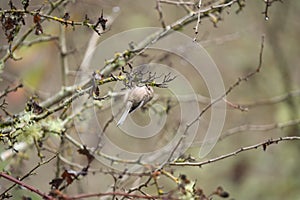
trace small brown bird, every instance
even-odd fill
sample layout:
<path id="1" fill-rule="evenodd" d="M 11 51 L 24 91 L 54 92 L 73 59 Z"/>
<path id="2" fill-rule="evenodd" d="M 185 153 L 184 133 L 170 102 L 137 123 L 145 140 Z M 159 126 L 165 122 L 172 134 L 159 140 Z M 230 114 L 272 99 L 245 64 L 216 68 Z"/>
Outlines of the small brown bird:
<path id="1" fill-rule="evenodd" d="M 150 101 L 153 97 L 153 88 L 149 86 L 143 86 L 141 87 L 137 86 L 128 91 L 127 97 L 125 110 L 117 124 L 117 126 L 122 125 L 128 115 L 128 114 L 133 112 L 139 108 L 143 106 Z"/>

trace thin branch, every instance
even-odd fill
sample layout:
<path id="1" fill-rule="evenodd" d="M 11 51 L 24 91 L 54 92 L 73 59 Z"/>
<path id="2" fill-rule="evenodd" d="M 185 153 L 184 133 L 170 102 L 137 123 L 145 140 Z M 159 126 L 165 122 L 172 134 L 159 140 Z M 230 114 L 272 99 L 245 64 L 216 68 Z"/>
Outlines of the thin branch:
<path id="1" fill-rule="evenodd" d="M 223 98 L 223 99 L 228 106 L 234 109 L 237 109 L 243 112 L 246 111 L 250 110 L 246 107 L 242 106 L 239 104 L 231 103 L 233 102 L 226 100 L 228 99 Z"/>
<path id="2" fill-rule="evenodd" d="M 177 5 L 188 5 L 193 6 L 196 4 L 193 2 L 179 1 L 165 0 L 159 0 L 160 3 L 162 3 L 175 5 L 179 6 Z"/>
<path id="3" fill-rule="evenodd" d="M 187 133 L 191 126 L 197 122 L 203 115 L 203 114 L 215 104 L 220 101 L 224 99 L 234 88 L 238 86 L 241 82 L 246 81 L 260 71 L 262 66 L 262 60 L 264 45 L 264 36 L 262 36 L 261 45 L 259 55 L 259 62 L 257 67 L 254 71 L 247 74 L 246 76 L 238 78 L 238 80 L 228 88 L 224 94 L 217 98 L 211 101 L 211 103 L 206 106 L 194 120 L 187 124 L 182 136 L 170 154 L 169 159 L 167 160 L 171 161 L 171 159 L 179 146 L 184 139 Z"/>
<path id="4" fill-rule="evenodd" d="M 59 39 L 59 37 L 57 36 L 49 36 L 45 37 L 40 37 L 36 39 L 30 41 L 26 41 L 22 42 L 21 46 L 27 46 L 29 47 L 36 44 L 40 44 L 41 43 L 54 41 Z"/>
<path id="5" fill-rule="evenodd" d="M 88 172 L 97 173 L 97 172 L 99 173 L 108 174 L 112 174 L 120 176 L 125 176 L 123 175 L 132 176 L 140 177 L 144 176 L 149 177 L 151 174 L 151 172 L 130 172 L 125 169 L 126 170 L 119 172 L 121 171 L 114 171 L 109 169 L 95 168 L 91 168 L 91 166 L 88 170 Z M 72 162 L 67 159 L 61 155 L 58 155 L 59 159 L 66 164 L 73 167 L 74 168 L 83 169 L 85 166 L 79 164 L 74 162 Z"/>
<path id="6" fill-rule="evenodd" d="M 195 34 L 194 41 L 198 40 L 197 39 L 198 31 L 199 26 L 201 22 L 201 12 L 198 12 L 197 20 L 196 25 L 194 28 L 195 32 L 194 30 Z M 197 6 L 199 10 L 200 10 L 202 2 L 202 0 L 199 0 L 198 5 L 199 6 Z"/>
<path id="7" fill-rule="evenodd" d="M 23 186 L 24 187 L 33 192 L 46 199 L 47 199 L 51 200 L 55 198 L 53 198 L 33 187 L 22 182 L 21 181 L 28 177 L 32 175 L 32 173 L 40 167 L 50 162 L 55 158 L 56 158 L 56 155 L 43 162 L 39 163 L 32 169 L 26 174 L 21 178 L 20 179 L 16 179 L 13 177 L 3 172 L 0 172 L 0 176 L 10 181 L 15 183 L 3 192 L 0 195 L 1 198 L 3 196 L 8 192 L 14 187 L 17 185 Z"/>
<path id="8" fill-rule="evenodd" d="M 7 87 L 0 95 L 0 99 L 6 96 L 10 93 L 12 92 L 16 92 L 18 89 L 23 87 L 23 84 L 21 83 L 17 85 L 16 86 L 11 88 Z"/>
<path id="9" fill-rule="evenodd" d="M 269 124 L 261 125 L 246 124 L 241 126 L 236 127 L 228 130 L 223 133 L 219 140 L 220 141 L 230 136 L 241 132 L 250 131 L 260 132 L 264 132 L 276 129 L 282 129 L 287 127 L 299 125 L 300 123 L 300 119 L 294 119 L 296 120 L 291 120 L 286 122 Z"/>
<path id="10" fill-rule="evenodd" d="M 285 94 L 273 97 L 268 99 L 260 100 L 254 102 L 243 104 L 239 104 L 243 107 L 250 108 L 260 106 L 270 105 L 280 103 L 285 101 L 293 97 L 295 97 L 300 96 L 300 90 L 294 90 L 296 91 L 291 91 Z"/>
<path id="11" fill-rule="evenodd" d="M 40 191 L 36 188 L 21 181 L 3 172 L 0 172 L 0 176 L 10 181 L 15 183 L 16 184 L 21 186 L 37 194 L 45 199 L 49 200 L 53 200 L 54 198 L 50 196 L 45 193 Z"/>
<path id="12" fill-rule="evenodd" d="M 80 149 L 87 149 L 92 155 L 92 151 L 93 152 L 99 156 L 100 156 L 112 162 L 112 163 L 116 162 L 117 163 L 122 163 L 131 164 L 144 165 L 144 164 L 140 162 L 140 159 L 132 160 L 121 159 L 116 157 L 105 154 L 101 152 L 101 149 L 94 152 L 94 149 L 88 148 L 86 147 L 82 144 L 76 140 L 71 136 L 69 134 L 65 133 L 65 138 L 75 146 Z"/>
<path id="13" fill-rule="evenodd" d="M 154 33 L 154 34 L 150 35 L 138 44 L 136 45 L 134 49 L 125 50 L 122 54 L 118 56 L 118 59 L 115 58 L 110 60 L 106 61 L 106 65 L 101 69 L 101 74 L 105 77 L 110 76 L 111 72 L 121 67 L 120 63 L 127 63 L 134 57 L 141 54 L 142 53 L 150 46 L 169 34 L 171 34 L 173 30 L 178 30 L 182 28 L 184 26 L 196 20 L 199 12 L 201 13 L 201 19 L 205 18 L 209 18 L 209 14 L 220 12 L 220 10 L 227 8 L 236 3 L 237 3 L 237 0 L 232 0 L 230 1 L 226 0 L 227 4 L 218 4 L 216 3 L 211 6 L 209 6 L 205 8 L 199 9 L 198 11 L 194 12 L 194 11 L 181 18 L 173 23 L 169 25 L 164 29 Z M 219 2 L 224 2 L 224 0 L 223 0 Z"/>
<path id="14" fill-rule="evenodd" d="M 52 20 L 60 23 L 65 25 L 76 26 L 87 26 L 87 27 L 92 29 L 95 30 L 95 25 L 86 21 L 76 21 L 70 20 L 64 17 L 60 18 L 55 16 L 50 15 L 51 13 L 46 14 L 42 14 L 40 11 L 36 11 L 20 10 L 16 10 L 12 9 L 14 10 L 2 10 L 1 9 L 0 14 L 5 14 L 9 13 L 16 14 L 28 14 L 32 16 L 40 16 L 40 17 L 48 20 Z"/>
<path id="15" fill-rule="evenodd" d="M 256 149 L 260 147 L 262 147 L 264 151 L 265 151 L 267 147 L 273 144 L 278 144 L 278 143 L 283 141 L 300 140 L 300 137 L 298 136 L 293 136 L 289 137 L 282 137 L 275 139 L 270 139 L 266 141 L 253 145 L 245 147 L 243 147 L 233 152 L 226 154 L 220 156 L 215 158 L 200 162 L 175 162 L 169 163 L 169 165 L 174 166 L 196 166 L 201 167 L 204 165 L 206 165 L 215 162 L 226 159 L 226 158 L 233 157 L 242 152 L 248 151 Z"/>
<path id="16" fill-rule="evenodd" d="M 159 19 L 161 23 L 163 29 L 164 28 L 165 30 L 166 25 L 163 18 L 163 14 L 162 9 L 160 4 L 160 0 L 156 0 L 156 5 L 155 9 L 156 9 L 159 15 Z"/>
<path id="17" fill-rule="evenodd" d="M 31 27 L 17 40 L 17 41 L 11 49 L 11 51 L 6 53 L 6 55 L 0 60 L 0 64 L 2 61 L 3 63 L 7 61 L 11 56 L 11 52 L 12 53 L 20 47 L 25 40 L 29 35 L 31 33 L 35 30 L 36 26 L 35 25 Z M 64 2 L 66 1 L 64 0 L 59 0 L 51 4 L 51 8 L 48 10 L 47 15 L 49 15 L 58 7 Z M 0 13 L 2 13 L 1 11 Z M 42 21 L 44 21 L 43 19 Z"/>
<path id="18" fill-rule="evenodd" d="M 264 12 L 261 13 L 264 14 L 266 22 L 267 21 L 269 20 L 269 14 L 268 16 L 269 8 L 274 2 L 281 2 L 282 4 L 282 0 L 264 0 L 265 4 L 265 8 Z"/>
<path id="19" fill-rule="evenodd" d="M 124 192 L 105 192 L 107 193 L 102 193 L 86 194 L 82 194 L 70 197 L 69 198 L 69 199 L 74 200 L 78 199 L 82 199 L 94 197 L 114 196 L 120 196 L 130 198 L 147 199 L 165 199 L 169 196 L 167 195 L 158 195 L 160 196 L 145 195 L 131 194 Z"/>
<path id="20" fill-rule="evenodd" d="M 129 194 L 133 192 L 138 191 L 142 193 L 143 193 L 142 190 L 145 186 L 145 188 L 148 187 L 149 184 L 152 179 L 152 178 L 151 174 L 150 176 L 148 176 L 147 180 L 143 183 L 133 188 L 131 188 L 126 192 Z M 127 198 L 127 197 L 124 196 L 121 200 L 123 200 Z"/>
<path id="21" fill-rule="evenodd" d="M 181 6 L 182 6 L 184 10 L 188 13 L 190 13 L 194 12 L 192 8 L 190 8 L 196 4 L 194 2 L 194 5 L 189 5 L 183 4 L 186 3 L 184 0 L 179 0 L 180 3 L 183 3 Z"/>
<path id="22" fill-rule="evenodd" d="M 56 36 L 47 36 L 45 37 L 40 37 L 30 41 L 24 41 L 19 45 L 22 46 L 27 46 L 29 47 L 33 45 L 42 43 L 46 42 L 50 42 L 56 40 L 57 40 L 60 38 Z M 9 46 L 10 45 L 5 45 L 0 47 L 0 51 L 8 50 Z"/>
<path id="23" fill-rule="evenodd" d="M 66 36 L 65 27 L 61 26 L 60 26 L 59 49 L 60 47 L 61 70 L 62 83 L 62 87 L 63 89 L 66 85 L 67 87 L 67 77 L 69 66 L 68 62 L 67 51 Z"/>

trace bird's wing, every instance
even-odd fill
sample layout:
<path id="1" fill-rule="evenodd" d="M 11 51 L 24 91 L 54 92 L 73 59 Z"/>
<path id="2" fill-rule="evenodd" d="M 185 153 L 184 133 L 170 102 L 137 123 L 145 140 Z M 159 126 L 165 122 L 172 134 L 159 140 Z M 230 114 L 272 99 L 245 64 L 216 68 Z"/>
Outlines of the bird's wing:
<path id="1" fill-rule="evenodd" d="M 130 113 L 134 112 L 136 110 L 144 105 L 144 100 L 143 100 L 138 104 L 133 104 L 129 112 Z"/>
<path id="2" fill-rule="evenodd" d="M 117 124 L 117 126 L 122 125 L 124 122 L 130 111 L 132 107 L 132 102 L 130 101 L 128 101 L 126 105 L 125 111 L 123 113 Z"/>

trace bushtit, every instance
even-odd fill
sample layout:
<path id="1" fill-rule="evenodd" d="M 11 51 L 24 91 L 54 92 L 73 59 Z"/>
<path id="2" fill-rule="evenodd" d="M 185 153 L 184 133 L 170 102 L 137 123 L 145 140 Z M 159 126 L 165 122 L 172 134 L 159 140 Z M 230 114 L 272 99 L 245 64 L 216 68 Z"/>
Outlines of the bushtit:
<path id="1" fill-rule="evenodd" d="M 137 86 L 128 91 L 128 92 L 125 98 L 126 100 L 126 105 L 125 110 L 117 124 L 117 126 L 122 125 L 128 115 L 128 114 L 133 112 L 137 109 L 143 106 L 153 98 L 153 88 L 149 86 L 143 86 L 141 87 Z"/>

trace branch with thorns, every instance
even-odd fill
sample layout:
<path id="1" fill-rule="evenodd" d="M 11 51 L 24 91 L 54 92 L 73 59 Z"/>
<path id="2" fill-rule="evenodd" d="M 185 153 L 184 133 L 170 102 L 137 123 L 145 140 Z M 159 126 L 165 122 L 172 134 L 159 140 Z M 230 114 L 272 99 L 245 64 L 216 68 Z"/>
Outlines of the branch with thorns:
<path id="1" fill-rule="evenodd" d="M 176 162 L 176 161 L 169 163 L 169 165 L 174 166 L 196 166 L 201 167 L 208 164 L 229 158 L 229 157 L 233 157 L 243 152 L 257 149 L 260 147 L 262 147 L 264 151 L 265 151 L 268 146 L 272 145 L 277 144 L 280 142 L 287 141 L 300 140 L 300 137 L 298 136 L 291 136 L 289 137 L 282 137 L 274 139 L 269 139 L 263 142 L 253 145 L 245 147 L 243 147 L 233 152 L 226 154 L 220 156 L 215 158 L 204 161 L 199 162 L 195 161 L 189 162 L 191 161 L 185 162 Z"/>

